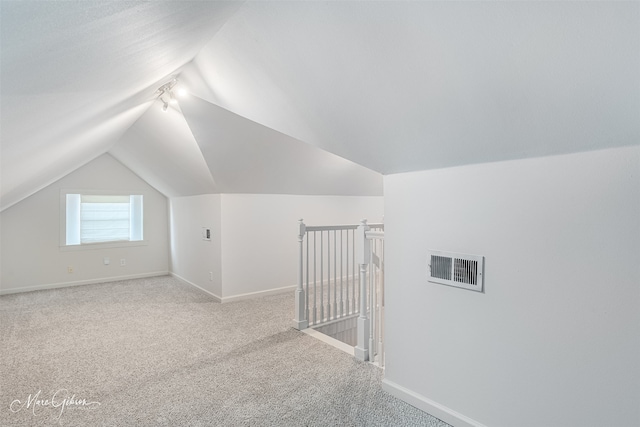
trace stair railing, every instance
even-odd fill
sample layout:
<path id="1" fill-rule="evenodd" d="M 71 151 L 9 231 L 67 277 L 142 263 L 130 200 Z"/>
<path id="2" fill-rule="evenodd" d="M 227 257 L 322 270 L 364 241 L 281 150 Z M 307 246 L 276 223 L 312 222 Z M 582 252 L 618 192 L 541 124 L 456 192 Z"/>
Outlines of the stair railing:
<path id="1" fill-rule="evenodd" d="M 300 330 L 357 315 L 358 339 L 354 352 L 357 359 L 376 361 L 383 366 L 384 284 L 384 224 L 369 224 L 364 220 L 358 225 L 308 226 L 299 219 L 298 230 L 299 254 L 298 281 L 295 293 L 295 314 L 292 327 Z"/>

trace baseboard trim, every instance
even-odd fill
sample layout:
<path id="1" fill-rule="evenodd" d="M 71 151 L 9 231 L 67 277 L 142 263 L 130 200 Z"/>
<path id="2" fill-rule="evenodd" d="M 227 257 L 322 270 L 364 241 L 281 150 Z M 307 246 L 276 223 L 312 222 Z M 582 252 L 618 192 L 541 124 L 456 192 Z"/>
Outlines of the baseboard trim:
<path id="1" fill-rule="evenodd" d="M 336 339 L 322 333 L 311 328 L 308 328 L 300 331 L 338 349 L 343 351 L 351 356 L 354 356 L 354 347 L 351 346 Z"/>
<path id="2" fill-rule="evenodd" d="M 217 302 L 226 303 L 237 301 L 278 294 L 295 291 L 297 287 L 296 285 L 266 290 L 223 297 L 217 295 L 188 280 L 181 276 L 173 272 L 169 272 L 169 274 L 186 283 L 199 289 L 216 299 Z"/>
<path id="3" fill-rule="evenodd" d="M 226 297 L 222 297 L 222 303 L 225 303 L 261 297 L 280 294 L 288 292 L 294 292 L 297 287 L 298 286 L 294 285 L 290 286 L 266 290 L 234 295 Z"/>
<path id="4" fill-rule="evenodd" d="M 382 386 L 383 390 L 413 406 L 436 417 L 445 422 L 455 427 L 486 427 L 486 426 L 449 408 L 401 386 L 385 378 L 382 382 Z"/>
<path id="5" fill-rule="evenodd" d="M 168 273 L 174 277 L 190 285 L 195 287 L 204 292 L 212 297 L 217 301 L 215 302 L 222 302 L 222 298 L 219 296 L 199 286 L 192 282 L 177 274 L 173 272 Z"/>
<path id="6" fill-rule="evenodd" d="M 0 295 L 4 295 L 11 294 L 44 290 L 54 289 L 77 286 L 112 282 L 144 278 L 160 276 L 165 276 L 169 274 L 168 270 L 148 273 L 137 274 L 85 280 L 39 285 L 17 288 L 0 289 Z"/>

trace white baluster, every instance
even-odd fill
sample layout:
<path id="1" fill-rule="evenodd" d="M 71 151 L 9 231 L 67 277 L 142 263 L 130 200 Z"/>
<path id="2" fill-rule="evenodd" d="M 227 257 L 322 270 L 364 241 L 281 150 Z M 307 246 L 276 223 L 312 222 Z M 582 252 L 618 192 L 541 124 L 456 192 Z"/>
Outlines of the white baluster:
<path id="1" fill-rule="evenodd" d="M 324 322 L 324 285 L 323 281 L 324 277 L 323 272 L 324 272 L 323 259 L 323 233 L 324 232 L 320 231 L 320 301 L 320 322 Z"/>
<path id="2" fill-rule="evenodd" d="M 313 296 L 313 324 L 317 324 L 317 271 L 316 267 L 317 255 L 316 247 L 317 249 L 316 238 L 317 232 L 313 230 L 313 237 L 314 235 L 313 244 L 313 270 L 314 282 L 313 291 L 314 289 Z"/>
<path id="3" fill-rule="evenodd" d="M 294 326 L 293 327 L 299 330 L 306 329 L 308 326 L 308 321 L 305 315 L 305 293 L 303 287 L 303 241 L 306 231 L 306 227 L 301 218 L 299 221 L 299 232 L 298 236 L 299 246 L 299 270 L 298 285 L 296 290 Z"/>
<path id="4" fill-rule="evenodd" d="M 337 236 L 336 231 L 335 229 L 333 233 L 334 239 L 334 294 L 334 319 L 338 318 L 337 292 L 338 288 L 337 281 Z"/>
<path id="5" fill-rule="evenodd" d="M 343 280 L 344 276 L 343 275 L 344 253 L 343 230 L 340 230 L 340 244 L 341 242 L 340 249 L 341 247 L 340 254 L 340 276 L 341 280 L 340 281 L 340 317 L 344 317 L 344 295 Z"/>
<path id="6" fill-rule="evenodd" d="M 369 263 L 370 268 L 369 275 L 369 314 L 370 312 L 369 321 L 370 321 L 369 328 L 369 354 L 371 362 L 375 361 L 375 342 L 374 337 L 376 321 L 376 293 L 375 284 L 376 266 L 373 260 L 373 256 L 375 245 L 375 240 L 372 242 L 367 238 L 368 242 L 373 243 L 374 247 L 370 254 Z"/>
<path id="7" fill-rule="evenodd" d="M 349 230 L 347 230 L 346 233 L 346 272 L 347 276 L 346 291 L 346 311 L 348 315 L 350 307 L 349 288 L 350 283 L 349 276 L 349 252 L 350 254 L 349 247 Z"/>
<path id="8" fill-rule="evenodd" d="M 331 231 L 327 230 L 327 288 L 328 292 L 327 305 L 327 320 L 331 320 L 331 267 L 330 246 L 331 248 L 330 241 L 330 232 Z"/>
<path id="9" fill-rule="evenodd" d="M 378 338 L 378 346 L 377 346 L 379 358 L 379 363 L 380 367 L 384 367 L 384 306 L 385 302 L 384 298 L 384 239 L 380 239 L 380 249 L 379 288 L 379 315 Z"/>
<path id="10" fill-rule="evenodd" d="M 306 241 L 306 276 L 305 299 L 305 308 L 306 318 L 308 322 L 310 318 L 309 315 L 309 236 L 307 236 Z"/>
<path id="11" fill-rule="evenodd" d="M 355 254 L 356 238 L 356 230 L 352 230 L 352 239 L 353 243 L 352 248 L 352 313 L 357 313 L 357 308 L 356 285 L 356 258 Z M 359 286 L 359 281 L 358 284 Z"/>

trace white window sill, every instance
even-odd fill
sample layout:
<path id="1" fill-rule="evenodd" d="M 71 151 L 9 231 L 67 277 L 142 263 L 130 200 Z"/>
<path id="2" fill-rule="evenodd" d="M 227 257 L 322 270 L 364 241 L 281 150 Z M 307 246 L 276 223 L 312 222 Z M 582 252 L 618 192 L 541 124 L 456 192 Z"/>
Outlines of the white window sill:
<path id="1" fill-rule="evenodd" d="M 148 241 L 144 240 L 139 241 L 121 241 L 111 242 L 97 243 L 93 243 L 74 245 L 66 245 L 60 246 L 60 251 L 73 251 L 92 250 L 129 247 L 146 246 L 148 245 Z"/>

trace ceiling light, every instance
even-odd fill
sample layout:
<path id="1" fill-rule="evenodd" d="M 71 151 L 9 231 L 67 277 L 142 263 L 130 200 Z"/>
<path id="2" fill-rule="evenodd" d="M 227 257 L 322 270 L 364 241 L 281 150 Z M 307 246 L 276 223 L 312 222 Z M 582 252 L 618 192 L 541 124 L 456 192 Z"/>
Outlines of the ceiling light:
<path id="1" fill-rule="evenodd" d="M 176 104 L 178 100 L 174 96 L 172 90 L 178 82 L 176 77 L 172 77 L 172 79 L 168 82 L 159 87 L 156 92 L 158 98 L 163 104 L 162 109 L 163 113 L 167 111 L 169 107 L 169 103 Z"/>
<path id="2" fill-rule="evenodd" d="M 177 89 L 177 94 L 179 97 L 183 97 L 187 95 L 187 90 L 181 87 Z"/>

